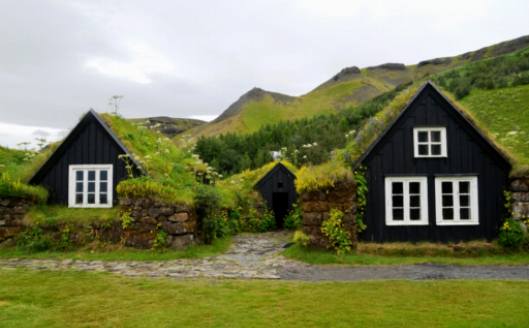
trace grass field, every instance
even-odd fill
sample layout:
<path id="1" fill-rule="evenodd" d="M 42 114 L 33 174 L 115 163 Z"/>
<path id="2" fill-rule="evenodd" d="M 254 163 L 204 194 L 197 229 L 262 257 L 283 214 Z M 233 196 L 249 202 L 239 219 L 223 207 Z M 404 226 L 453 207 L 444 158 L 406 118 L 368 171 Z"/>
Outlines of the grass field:
<path id="1" fill-rule="evenodd" d="M 436 255 L 419 255 L 415 256 L 407 255 L 377 255 L 362 253 L 358 254 L 354 253 L 353 254 L 337 255 L 333 252 L 311 249 L 306 249 L 297 245 L 293 245 L 285 250 L 283 253 L 286 257 L 308 263 L 313 264 L 333 264 L 356 265 L 391 265 L 414 264 L 427 263 L 444 264 L 467 265 L 529 265 L 529 253 L 519 253 L 496 255 L 489 254 L 478 256 L 458 256 Z"/>
<path id="2" fill-rule="evenodd" d="M 266 281 L 208 280 L 177 280 L 121 277 L 108 274 L 14 270 L 0 270 L 0 322 L 2 327 L 243 327 L 482 327 L 525 327 L 529 325 L 529 282 L 511 281 L 388 281 L 343 283 L 333 282 L 318 283 Z"/>
<path id="3" fill-rule="evenodd" d="M 85 249 L 69 251 L 54 251 L 32 252 L 15 248 L 0 248 L 0 258 L 14 258 L 37 259 L 65 259 L 88 260 L 117 261 L 161 261 L 178 259 L 201 258 L 220 254 L 226 251 L 232 243 L 230 238 L 216 239 L 211 245 L 197 245 L 191 246 L 183 250 L 167 250 L 163 251 L 155 250 L 146 250 L 127 248 L 118 248 L 115 246 L 109 246 L 108 249 L 97 249 L 95 250 Z"/>

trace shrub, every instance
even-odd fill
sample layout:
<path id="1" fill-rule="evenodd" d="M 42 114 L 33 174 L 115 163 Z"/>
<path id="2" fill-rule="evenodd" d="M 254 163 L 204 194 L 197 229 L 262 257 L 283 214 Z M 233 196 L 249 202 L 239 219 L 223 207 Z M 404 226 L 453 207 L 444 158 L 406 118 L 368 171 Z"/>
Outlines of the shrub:
<path id="1" fill-rule="evenodd" d="M 344 215 L 342 211 L 335 209 L 331 209 L 329 218 L 322 222 L 321 230 L 323 234 L 327 237 L 331 246 L 339 255 L 345 253 L 352 251 L 352 244 L 351 237 L 348 231 L 344 229 L 342 220 Z"/>
<path id="2" fill-rule="evenodd" d="M 48 196 L 47 190 L 40 186 L 31 186 L 20 181 L 20 180 L 12 178 L 9 174 L 4 172 L 0 174 L 0 196 L 14 197 L 18 197 L 32 200 L 39 203 L 44 203 Z"/>
<path id="3" fill-rule="evenodd" d="M 52 248 L 52 241 L 50 237 L 44 234 L 42 229 L 38 227 L 27 228 L 23 233 L 19 234 L 16 241 L 17 247 L 27 250 L 36 252 L 48 250 Z"/>
<path id="4" fill-rule="evenodd" d="M 284 226 L 286 229 L 295 230 L 301 227 L 302 223 L 302 214 L 300 209 L 298 205 L 294 203 L 292 208 L 288 214 L 285 219 Z"/>
<path id="5" fill-rule="evenodd" d="M 249 208 L 246 214 L 242 215 L 240 222 L 241 224 L 241 230 L 247 232 L 264 232 L 272 230 L 275 228 L 275 218 L 273 214 L 270 210 L 266 210 L 261 214 L 257 209 L 253 208 Z"/>
<path id="6" fill-rule="evenodd" d="M 157 250 L 162 249 L 168 246 L 168 233 L 163 230 L 158 230 L 153 241 L 153 244 L 152 248 Z"/>
<path id="7" fill-rule="evenodd" d="M 220 197 L 215 189 L 209 186 L 202 186 L 197 189 L 194 201 L 199 221 L 199 227 L 201 231 L 204 243 L 210 244 L 222 234 L 221 228 L 222 228 L 220 221 L 219 223 L 220 214 Z"/>
<path id="8" fill-rule="evenodd" d="M 507 219 L 504 223 L 500 230 L 498 242 L 502 247 L 514 249 L 519 248 L 522 244 L 524 240 L 524 232 L 521 225 L 522 223 L 518 221 L 511 219 Z"/>
<path id="9" fill-rule="evenodd" d="M 122 228 L 125 230 L 129 228 L 132 224 L 134 222 L 134 218 L 131 215 L 131 214 L 130 210 L 126 211 L 122 211 L 120 215 Z"/>
<path id="10" fill-rule="evenodd" d="M 309 245 L 310 241 L 310 237 L 300 230 L 296 230 L 293 237 L 293 241 L 294 243 L 304 247 L 306 247 Z"/>

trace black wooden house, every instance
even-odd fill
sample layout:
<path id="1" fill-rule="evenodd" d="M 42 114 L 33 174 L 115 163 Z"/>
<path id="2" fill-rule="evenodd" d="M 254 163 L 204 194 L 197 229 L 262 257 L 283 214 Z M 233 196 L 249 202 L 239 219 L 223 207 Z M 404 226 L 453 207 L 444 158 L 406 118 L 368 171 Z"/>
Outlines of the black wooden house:
<path id="1" fill-rule="evenodd" d="M 132 155 L 98 114 L 91 109 L 80 121 L 31 179 L 30 183 L 44 186 L 49 192 L 48 203 L 67 205 L 71 207 L 111 207 L 117 202 L 115 189 L 117 184 L 128 177 L 125 162 L 129 163 L 136 174 L 141 173 L 141 168 Z"/>
<path id="2" fill-rule="evenodd" d="M 283 228 L 284 219 L 285 217 L 291 209 L 297 197 L 295 185 L 295 175 L 285 166 L 281 163 L 277 163 L 271 170 L 256 183 L 255 187 L 259 192 L 268 206 L 273 211 L 276 221 L 276 228 Z"/>
<path id="3" fill-rule="evenodd" d="M 427 82 L 415 95 L 399 115 L 368 149 L 358 161 L 366 168 L 366 176 L 369 189 L 365 220 L 367 227 L 362 236 L 364 240 L 381 242 L 386 241 L 455 241 L 475 239 L 491 239 L 497 236 L 500 223 L 504 216 L 503 193 L 507 183 L 510 165 L 508 160 L 467 117 L 448 100 L 432 83 Z"/>

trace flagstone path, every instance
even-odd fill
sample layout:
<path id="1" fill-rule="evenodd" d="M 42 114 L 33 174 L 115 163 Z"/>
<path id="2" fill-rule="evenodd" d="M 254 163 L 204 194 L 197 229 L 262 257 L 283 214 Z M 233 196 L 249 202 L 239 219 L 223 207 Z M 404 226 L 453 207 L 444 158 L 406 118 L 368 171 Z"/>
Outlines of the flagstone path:
<path id="1" fill-rule="evenodd" d="M 388 279 L 409 279 L 413 280 L 430 279 L 514 279 L 529 280 L 529 266 L 467 266 L 426 264 L 412 265 L 370 266 L 357 266 L 311 265 L 291 260 L 279 255 L 283 248 L 289 241 L 289 234 L 284 232 L 275 232 L 260 234 L 245 234 L 234 237 L 233 243 L 228 252 L 221 255 L 200 259 L 185 259 L 165 261 L 102 261 L 27 259 L 0 259 L 0 268 L 16 268 L 20 267 L 38 270 L 72 270 L 102 272 L 108 272 L 128 276 L 139 276 L 185 278 L 200 278 L 277 279 L 319 281 L 373 280 Z"/>

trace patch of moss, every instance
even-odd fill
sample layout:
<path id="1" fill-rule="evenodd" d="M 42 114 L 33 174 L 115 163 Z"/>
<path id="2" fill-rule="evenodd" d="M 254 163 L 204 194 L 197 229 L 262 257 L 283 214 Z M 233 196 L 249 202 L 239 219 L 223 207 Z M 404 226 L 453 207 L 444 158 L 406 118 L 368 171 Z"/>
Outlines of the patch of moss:
<path id="1" fill-rule="evenodd" d="M 43 206 L 35 206 L 29 210 L 24 219 L 27 224 L 36 226 L 43 225 L 49 225 L 73 223 L 89 223 L 119 221 L 118 208 L 70 208 L 62 206 Z"/>
<path id="2" fill-rule="evenodd" d="M 304 166 L 298 170 L 296 182 L 296 188 L 299 193 L 333 187 L 338 181 L 352 181 L 353 177 L 352 170 L 344 164 L 346 163 L 337 158 L 328 162 L 315 166 Z"/>

